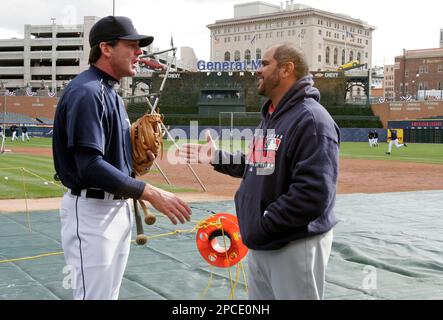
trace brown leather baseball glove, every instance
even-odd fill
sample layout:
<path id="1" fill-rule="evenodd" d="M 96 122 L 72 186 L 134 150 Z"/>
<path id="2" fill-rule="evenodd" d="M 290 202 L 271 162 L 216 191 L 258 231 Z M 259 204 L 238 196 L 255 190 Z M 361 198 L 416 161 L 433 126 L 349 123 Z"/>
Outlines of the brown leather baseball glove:
<path id="1" fill-rule="evenodd" d="M 132 158 L 133 162 L 133 168 L 136 174 L 140 176 L 148 172 L 155 161 L 149 158 L 147 152 L 151 151 L 154 156 L 162 155 L 164 130 L 162 126 L 163 119 L 163 115 L 157 114 L 146 114 L 138 119 L 131 127 Z"/>

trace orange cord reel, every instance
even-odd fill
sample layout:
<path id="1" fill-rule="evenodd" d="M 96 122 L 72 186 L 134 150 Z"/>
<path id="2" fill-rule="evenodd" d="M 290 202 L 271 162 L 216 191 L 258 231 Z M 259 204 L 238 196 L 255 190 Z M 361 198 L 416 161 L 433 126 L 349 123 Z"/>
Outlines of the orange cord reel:
<path id="1" fill-rule="evenodd" d="M 211 265 L 222 268 L 227 268 L 237 264 L 246 256 L 248 249 L 241 240 L 241 237 L 237 217 L 228 213 L 219 213 L 204 221 L 201 225 L 196 236 L 196 241 L 198 250 L 204 259 Z M 229 239 L 229 244 L 224 238 L 221 242 L 216 238 L 225 236 Z"/>

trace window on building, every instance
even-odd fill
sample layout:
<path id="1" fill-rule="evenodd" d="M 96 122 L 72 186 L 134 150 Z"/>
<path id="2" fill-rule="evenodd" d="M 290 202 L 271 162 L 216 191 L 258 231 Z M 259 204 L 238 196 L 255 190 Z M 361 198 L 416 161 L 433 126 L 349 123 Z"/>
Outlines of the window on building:
<path id="1" fill-rule="evenodd" d="M 409 70 L 405 70 L 405 77 L 409 77 Z"/>
<path id="2" fill-rule="evenodd" d="M 240 51 L 236 50 L 234 53 L 234 61 L 240 61 Z"/>
<path id="3" fill-rule="evenodd" d="M 244 56 L 247 63 L 250 63 L 251 61 L 251 52 L 248 48 L 245 52 Z"/>
<path id="4" fill-rule="evenodd" d="M 369 43 L 369 41 L 367 40 L 365 42 L 367 46 Z"/>
<path id="5" fill-rule="evenodd" d="M 359 51 L 357 54 L 357 60 L 361 62 L 361 54 Z"/>
<path id="6" fill-rule="evenodd" d="M 230 52 L 228 51 L 227 50 L 224 54 L 224 61 L 230 61 Z"/>
<path id="7" fill-rule="evenodd" d="M 443 72 L 443 65 L 438 65 L 437 68 L 437 72 L 439 72 L 439 73 Z"/>
<path id="8" fill-rule="evenodd" d="M 322 61 L 321 56 L 321 55 L 318 55 L 318 62 L 321 63 L 321 59 Z"/>
<path id="9" fill-rule="evenodd" d="M 442 82 L 439 81 L 437 84 L 437 90 L 442 90 L 443 89 Z"/>
<path id="10" fill-rule="evenodd" d="M 334 50 L 334 65 L 337 65 L 338 63 L 338 50 L 336 47 Z"/>
<path id="11" fill-rule="evenodd" d="M 350 61 L 354 60 L 354 53 L 352 49 L 350 52 L 349 58 L 349 62 Z"/>
<path id="12" fill-rule="evenodd" d="M 345 64 L 346 56 L 345 50 L 343 48 L 342 53 L 342 63 L 340 64 Z"/>
<path id="13" fill-rule="evenodd" d="M 259 49 L 256 49 L 256 60 L 260 60 L 262 56 L 262 52 L 261 49 L 257 48 Z"/>
<path id="14" fill-rule="evenodd" d="M 329 64 L 330 62 L 330 50 L 329 46 L 327 47 L 326 48 L 325 60 L 326 64 Z"/>
<path id="15" fill-rule="evenodd" d="M 322 30 L 320 28 L 318 31 L 319 36 L 320 35 L 322 35 Z"/>

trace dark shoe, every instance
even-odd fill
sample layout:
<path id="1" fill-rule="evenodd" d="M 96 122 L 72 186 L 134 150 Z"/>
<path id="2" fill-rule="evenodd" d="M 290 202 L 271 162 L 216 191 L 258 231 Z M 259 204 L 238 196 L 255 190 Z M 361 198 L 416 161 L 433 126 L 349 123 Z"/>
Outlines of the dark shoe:
<path id="1" fill-rule="evenodd" d="M 407 145 L 408 144 L 404 143 L 404 147 L 407 147 Z"/>
<path id="2" fill-rule="evenodd" d="M 392 154 L 390 152 L 386 152 L 387 156 L 388 155 Z"/>

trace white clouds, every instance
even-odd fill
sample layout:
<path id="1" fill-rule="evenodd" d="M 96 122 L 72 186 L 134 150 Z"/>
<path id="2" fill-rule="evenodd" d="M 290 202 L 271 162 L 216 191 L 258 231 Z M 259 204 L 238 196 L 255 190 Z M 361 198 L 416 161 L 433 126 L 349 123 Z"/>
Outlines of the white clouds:
<path id="1" fill-rule="evenodd" d="M 20 38 L 22 38 L 22 34 L 18 33 L 15 31 L 10 29 L 0 28 L 0 39 Z"/>
<path id="2" fill-rule="evenodd" d="M 439 31 L 443 24 L 440 16 L 443 11 L 443 2 L 434 0 L 409 1 L 375 0 L 368 2 L 357 2 L 353 0 L 314 0 L 304 1 L 297 1 L 322 10 L 349 15 L 354 18 L 360 19 L 377 28 L 373 35 L 373 64 L 393 63 L 395 55 L 401 55 L 403 48 L 408 49 L 430 48 L 439 46 Z M 168 48 L 172 33 L 176 47 L 189 46 L 194 48 L 198 58 L 209 59 L 209 31 L 205 26 L 218 20 L 233 18 L 233 5 L 254 0 L 160 0 L 115 0 L 117 15 L 125 15 L 131 17 L 138 31 L 155 37 L 154 47 Z M 37 2 L 29 0 L 0 1 L 0 38 L 22 37 L 24 24 L 49 24 L 51 17 L 56 18 L 56 23 L 81 23 L 84 16 L 97 16 L 101 17 L 112 14 L 112 0 L 41 0 Z M 286 0 L 264 0 L 267 2 L 278 5 Z"/>

